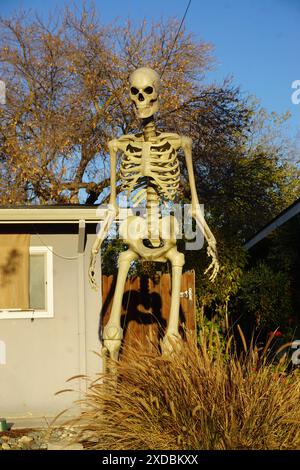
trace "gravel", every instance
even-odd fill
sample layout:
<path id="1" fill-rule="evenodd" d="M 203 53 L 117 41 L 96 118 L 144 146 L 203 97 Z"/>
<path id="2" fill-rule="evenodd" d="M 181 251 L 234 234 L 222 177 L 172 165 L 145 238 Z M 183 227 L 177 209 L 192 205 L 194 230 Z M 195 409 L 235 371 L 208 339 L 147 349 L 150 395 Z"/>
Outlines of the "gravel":
<path id="1" fill-rule="evenodd" d="M 74 444 L 74 439 L 77 432 L 72 428 L 60 428 L 38 429 L 19 429 L 0 432 L 0 451 L 17 450 L 47 450 L 49 445 L 49 450 L 55 448 L 57 449 L 61 447 L 61 449 L 68 446 L 68 449 L 74 449 L 78 450 L 82 449 L 82 446 L 78 444 Z"/>

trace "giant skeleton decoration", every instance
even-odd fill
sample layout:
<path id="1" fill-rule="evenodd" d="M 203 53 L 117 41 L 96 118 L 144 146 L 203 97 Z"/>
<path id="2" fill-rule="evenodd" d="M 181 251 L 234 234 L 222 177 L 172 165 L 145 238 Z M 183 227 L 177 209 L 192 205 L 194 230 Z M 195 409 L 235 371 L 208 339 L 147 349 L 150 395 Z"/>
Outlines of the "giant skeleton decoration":
<path id="1" fill-rule="evenodd" d="M 206 272 L 211 271 L 210 279 L 213 281 L 219 270 L 215 238 L 209 228 L 200 209 L 195 184 L 192 159 L 192 142 L 190 138 L 173 133 L 159 132 L 155 127 L 153 116 L 159 107 L 159 99 L 160 77 L 153 69 L 142 67 L 133 72 L 130 77 L 130 96 L 134 106 L 136 115 L 142 121 L 143 133 L 134 135 L 124 135 L 108 142 L 111 164 L 111 191 L 109 208 L 92 249 L 89 272 L 90 284 L 96 289 L 95 276 L 95 268 L 96 258 L 103 240 L 107 236 L 110 226 L 118 214 L 118 207 L 116 201 L 116 157 L 119 150 L 122 154 L 120 175 L 122 190 L 132 195 L 136 205 L 146 198 L 146 217 L 131 215 L 120 224 L 119 233 L 129 248 L 120 254 L 117 281 L 110 318 L 103 332 L 104 347 L 109 353 L 112 359 L 117 360 L 123 336 L 123 331 L 120 324 L 123 292 L 130 264 L 137 259 L 159 262 L 170 262 L 172 266 L 172 284 L 170 317 L 162 344 L 162 352 L 166 354 L 171 352 L 179 337 L 179 319 L 181 276 L 184 263 L 184 254 L 177 251 L 176 240 L 178 226 L 174 216 L 161 217 L 159 204 L 161 200 L 169 201 L 174 199 L 179 187 L 180 171 L 177 151 L 182 148 L 185 157 L 191 192 L 191 215 L 204 235 L 208 245 L 207 251 L 212 260 Z"/>

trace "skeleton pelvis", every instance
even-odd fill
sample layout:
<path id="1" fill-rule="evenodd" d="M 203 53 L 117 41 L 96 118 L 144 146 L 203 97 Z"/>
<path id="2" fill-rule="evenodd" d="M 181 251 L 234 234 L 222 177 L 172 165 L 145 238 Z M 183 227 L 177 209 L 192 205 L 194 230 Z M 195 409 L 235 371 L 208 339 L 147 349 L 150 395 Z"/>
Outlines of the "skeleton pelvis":
<path id="1" fill-rule="evenodd" d="M 176 238 L 179 231 L 178 222 L 174 216 L 167 216 L 160 218 L 154 216 L 150 223 L 148 219 L 138 216 L 130 216 L 122 222 L 119 229 L 120 236 L 129 247 L 141 257 L 146 260 L 166 261 L 166 259 L 161 259 L 170 249 L 176 245 Z M 159 239 L 162 243 L 162 246 L 155 248 L 146 247 L 143 241 L 152 239 L 155 240 Z"/>

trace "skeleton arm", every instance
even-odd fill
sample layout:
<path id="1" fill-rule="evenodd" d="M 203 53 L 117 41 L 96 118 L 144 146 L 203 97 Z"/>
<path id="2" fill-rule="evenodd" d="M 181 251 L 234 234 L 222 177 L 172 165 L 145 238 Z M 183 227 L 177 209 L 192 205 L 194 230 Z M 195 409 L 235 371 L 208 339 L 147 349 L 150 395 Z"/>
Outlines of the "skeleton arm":
<path id="1" fill-rule="evenodd" d="M 108 208 L 107 213 L 101 225 L 100 231 L 97 233 L 97 237 L 93 245 L 91 252 L 89 268 L 89 279 L 91 287 L 96 290 L 98 287 L 95 280 L 95 270 L 96 258 L 99 251 L 103 242 L 107 235 L 109 230 L 112 223 L 116 217 L 118 211 L 118 207 L 116 201 L 116 157 L 118 149 L 117 142 L 118 140 L 114 139 L 108 143 L 108 145 L 110 156 L 110 182 L 111 190 L 109 204 Z"/>
<path id="2" fill-rule="evenodd" d="M 216 240 L 205 220 L 202 212 L 200 208 L 199 203 L 196 187 L 194 174 L 192 158 L 192 140 L 188 137 L 182 136 L 181 140 L 181 144 L 185 157 L 188 174 L 192 200 L 192 216 L 195 220 L 199 228 L 202 232 L 208 244 L 207 253 L 212 259 L 211 263 L 204 273 L 206 273 L 212 270 L 212 272 L 209 279 L 213 282 L 219 270 L 219 265 L 217 252 L 216 245 Z"/>

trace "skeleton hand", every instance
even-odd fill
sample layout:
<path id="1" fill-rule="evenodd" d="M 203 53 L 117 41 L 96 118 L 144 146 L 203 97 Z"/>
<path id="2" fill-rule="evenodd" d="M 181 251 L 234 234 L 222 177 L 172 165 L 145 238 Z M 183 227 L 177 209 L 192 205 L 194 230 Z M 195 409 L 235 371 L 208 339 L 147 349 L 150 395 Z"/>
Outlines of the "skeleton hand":
<path id="1" fill-rule="evenodd" d="M 216 243 L 214 240 L 213 242 L 209 242 L 208 246 L 207 251 L 208 256 L 212 258 L 212 260 L 210 264 L 207 269 L 206 269 L 204 274 L 206 274 L 210 271 L 212 270 L 212 272 L 209 278 L 211 282 L 215 282 L 214 281 L 219 271 L 220 267 L 218 260 L 218 256 L 216 247 Z"/>
<path id="2" fill-rule="evenodd" d="M 218 273 L 220 268 L 219 264 L 215 238 L 207 224 L 204 217 L 199 205 L 197 204 L 192 204 L 190 211 L 191 216 L 195 219 L 198 226 L 202 232 L 208 244 L 207 253 L 212 260 L 210 264 L 206 270 L 204 274 L 206 274 L 212 270 L 212 272 L 209 278 L 212 283 L 215 279 Z"/>
<path id="3" fill-rule="evenodd" d="M 109 204 L 107 212 L 99 231 L 97 233 L 97 237 L 92 248 L 88 273 L 90 285 L 94 290 L 98 290 L 98 286 L 95 279 L 95 272 L 96 258 L 99 251 L 103 242 L 106 237 L 109 230 L 111 224 L 116 217 L 118 212 L 118 206 L 115 204 Z"/>
<path id="4" fill-rule="evenodd" d="M 92 250 L 90 259 L 89 272 L 88 270 L 89 281 L 92 288 L 93 289 L 97 291 L 98 290 L 98 286 L 95 279 L 95 270 L 96 258 L 97 252 L 94 250 Z"/>

